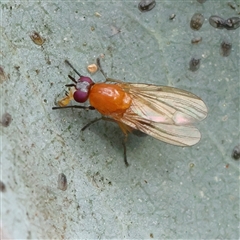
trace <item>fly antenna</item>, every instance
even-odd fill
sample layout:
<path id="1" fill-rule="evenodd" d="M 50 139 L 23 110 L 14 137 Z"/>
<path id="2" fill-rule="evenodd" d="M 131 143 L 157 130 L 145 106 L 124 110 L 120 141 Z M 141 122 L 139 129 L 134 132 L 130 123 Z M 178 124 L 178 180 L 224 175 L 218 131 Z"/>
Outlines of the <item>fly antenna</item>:
<path id="1" fill-rule="evenodd" d="M 68 76 L 74 83 L 78 83 L 77 82 L 72 76 L 68 75 Z"/>
<path id="2" fill-rule="evenodd" d="M 68 60 L 67 60 L 65 60 L 65 63 L 71 67 L 75 73 L 77 73 L 80 77 L 84 75 L 81 75 L 72 65 Z"/>

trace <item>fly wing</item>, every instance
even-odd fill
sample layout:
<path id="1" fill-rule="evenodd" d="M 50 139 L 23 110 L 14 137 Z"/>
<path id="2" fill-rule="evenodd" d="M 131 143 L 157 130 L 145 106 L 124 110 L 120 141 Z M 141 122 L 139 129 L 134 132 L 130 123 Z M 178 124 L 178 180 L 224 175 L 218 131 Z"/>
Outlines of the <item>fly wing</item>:
<path id="1" fill-rule="evenodd" d="M 171 122 L 171 119 L 175 125 L 186 125 L 203 120 L 207 115 L 207 108 L 204 102 L 197 96 L 187 91 L 171 87 L 165 86 L 159 86 L 143 84 L 129 84 L 129 92 L 133 97 L 134 100 L 133 105 L 136 105 L 137 109 L 139 107 L 143 110 L 142 114 L 143 117 L 147 117 L 147 119 L 152 120 L 158 122 L 162 122 L 162 119 L 156 116 L 167 118 L 165 119 Z M 145 103 L 148 106 L 141 108 L 139 102 Z"/>
<path id="2" fill-rule="evenodd" d="M 198 129 L 193 126 L 186 126 L 170 125 L 156 122 L 148 121 L 140 119 L 137 120 L 137 115 L 135 120 L 129 117 L 128 113 L 127 115 L 117 121 L 119 121 L 134 129 L 140 130 L 140 131 L 145 133 L 157 139 L 167 143 L 179 146 L 191 146 L 196 144 L 200 140 L 201 136 L 201 135 Z"/>
<path id="3" fill-rule="evenodd" d="M 179 89 L 165 86 L 161 86 L 142 84 L 132 84 L 118 83 L 123 89 L 131 95 L 132 99 L 132 103 L 129 109 L 124 114 L 122 118 L 116 120 L 124 123 L 132 128 L 137 129 L 160 140 L 174 145 L 183 146 L 190 146 L 195 144 L 200 140 L 201 136 L 200 132 L 191 124 L 203 120 L 207 115 L 207 108 L 204 102 L 197 96 L 189 92 Z"/>

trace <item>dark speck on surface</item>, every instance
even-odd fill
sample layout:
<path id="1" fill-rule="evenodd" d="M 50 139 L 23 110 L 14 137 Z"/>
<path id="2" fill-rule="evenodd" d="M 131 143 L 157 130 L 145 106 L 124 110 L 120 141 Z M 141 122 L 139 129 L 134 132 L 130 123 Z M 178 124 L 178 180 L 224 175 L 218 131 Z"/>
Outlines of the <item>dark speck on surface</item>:
<path id="1" fill-rule="evenodd" d="M 7 127 L 11 124 L 12 120 L 12 116 L 8 113 L 4 113 L 2 116 L 2 118 L 0 122 L 1 123 L 3 127 Z"/>

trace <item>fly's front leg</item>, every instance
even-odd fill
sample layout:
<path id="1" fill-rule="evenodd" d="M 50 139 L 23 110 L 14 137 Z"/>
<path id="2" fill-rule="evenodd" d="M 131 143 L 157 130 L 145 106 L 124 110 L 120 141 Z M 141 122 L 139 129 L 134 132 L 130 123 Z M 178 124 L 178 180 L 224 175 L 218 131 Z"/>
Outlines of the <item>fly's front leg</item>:
<path id="1" fill-rule="evenodd" d="M 106 80 L 107 78 L 107 77 L 102 68 L 100 62 L 100 58 L 98 58 L 96 59 L 97 65 L 98 67 L 100 72 L 102 73 Z"/>
<path id="2" fill-rule="evenodd" d="M 89 110 L 95 110 L 95 108 L 91 106 L 83 106 L 74 105 L 70 106 L 58 107 L 52 107 L 52 110 L 61 109 L 71 108 L 75 108 Z"/>
<path id="3" fill-rule="evenodd" d="M 122 81 L 110 78 L 107 77 L 102 68 L 100 62 L 100 58 L 98 58 L 96 59 L 97 65 L 98 67 L 100 72 L 102 73 L 106 80 L 105 81 L 105 82 L 109 82 L 122 83 Z"/>

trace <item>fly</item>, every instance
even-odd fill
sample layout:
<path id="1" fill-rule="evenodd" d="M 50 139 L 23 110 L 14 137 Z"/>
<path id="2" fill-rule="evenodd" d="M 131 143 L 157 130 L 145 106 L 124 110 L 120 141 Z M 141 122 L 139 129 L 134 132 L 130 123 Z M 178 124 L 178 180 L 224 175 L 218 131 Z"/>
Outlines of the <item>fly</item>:
<path id="1" fill-rule="evenodd" d="M 123 142 L 124 152 L 124 162 L 128 166 L 126 150 L 126 143 L 128 134 L 134 130 L 138 130 L 159 140 L 177 146 L 192 146 L 199 142 L 201 135 L 199 131 L 193 124 L 206 118 L 207 114 L 207 107 L 201 98 L 187 91 L 172 87 L 140 83 L 136 83 L 124 82 L 107 77 L 105 82 L 98 83 L 94 83 L 91 78 L 82 75 L 66 60 L 65 62 L 81 77 L 76 81 L 71 75 L 67 76 L 74 82 L 65 86 L 74 87 L 74 92 L 68 100 L 68 104 L 72 99 L 79 103 L 83 103 L 89 100 L 90 106 L 83 106 L 79 105 L 56 107 L 52 109 L 77 108 L 89 110 L 96 110 L 103 116 L 91 122 L 81 129 L 82 130 L 101 119 L 112 121 L 117 123 L 123 132 L 125 137 Z M 98 58 L 97 61 L 100 71 L 105 75 L 100 65 L 100 61 Z"/>

